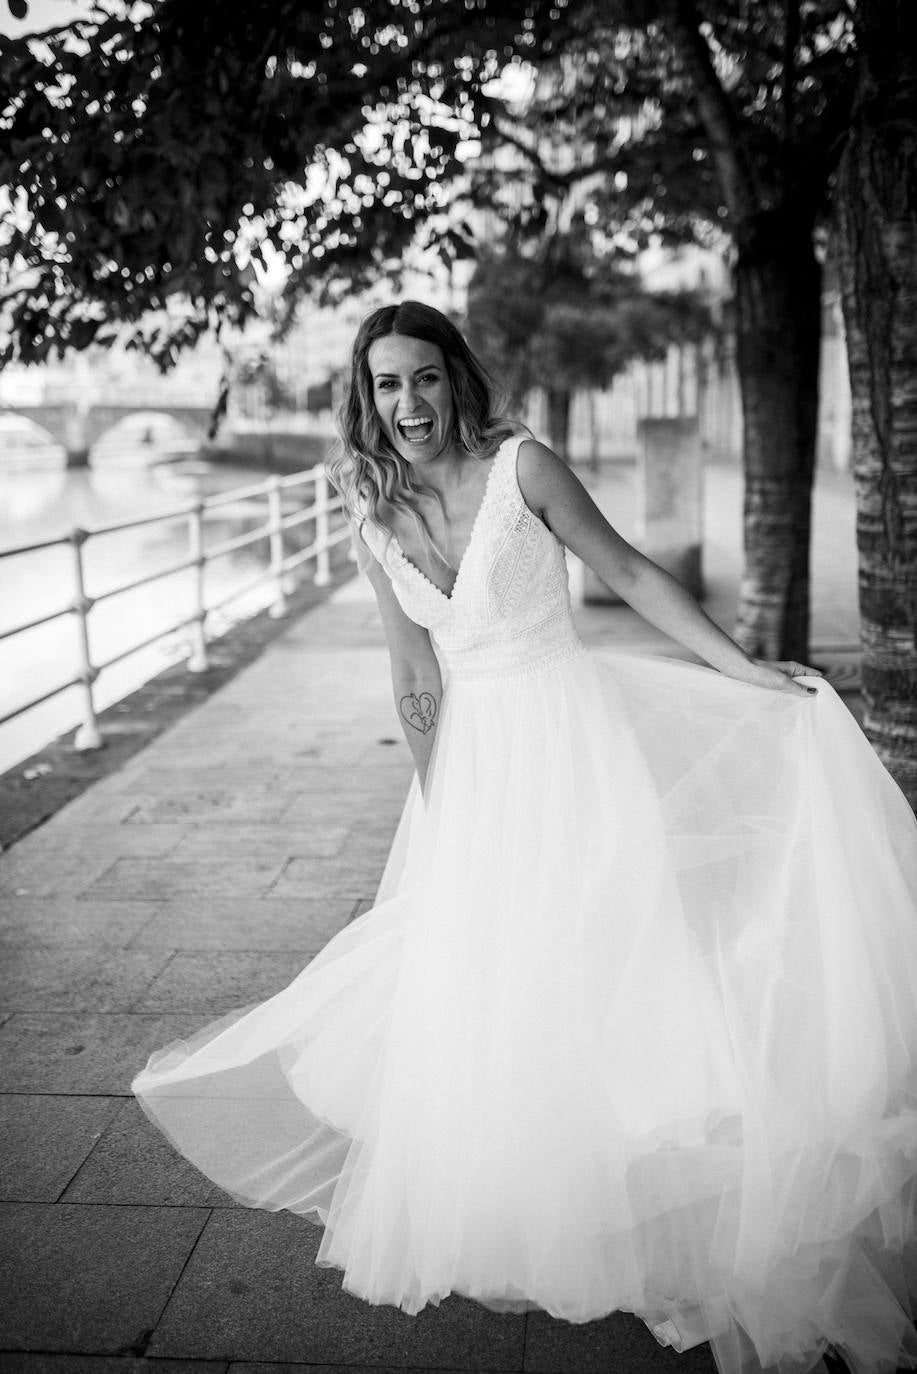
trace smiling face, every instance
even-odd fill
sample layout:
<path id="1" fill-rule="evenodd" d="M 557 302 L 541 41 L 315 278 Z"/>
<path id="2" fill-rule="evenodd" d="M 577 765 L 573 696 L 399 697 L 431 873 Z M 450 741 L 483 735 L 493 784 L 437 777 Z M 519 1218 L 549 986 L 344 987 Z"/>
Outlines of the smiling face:
<path id="1" fill-rule="evenodd" d="M 453 399 L 442 352 L 439 346 L 413 337 L 393 334 L 376 340 L 368 350 L 367 361 L 372 381 L 373 399 L 384 433 L 398 454 L 410 462 L 426 462 L 443 454 L 453 442 Z"/>

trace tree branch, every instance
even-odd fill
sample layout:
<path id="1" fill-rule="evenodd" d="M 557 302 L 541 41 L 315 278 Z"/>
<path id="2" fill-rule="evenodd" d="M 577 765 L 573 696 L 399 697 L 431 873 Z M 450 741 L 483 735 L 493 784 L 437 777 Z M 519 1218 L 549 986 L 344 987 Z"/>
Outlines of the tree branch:
<path id="1" fill-rule="evenodd" d="M 612 172 L 620 166 L 620 160 L 617 156 L 610 154 L 593 159 L 590 163 L 572 167 L 565 171 L 558 171 L 549 167 L 538 150 L 499 119 L 493 110 L 491 114 L 494 129 L 501 141 L 515 148 L 523 153 L 543 180 L 561 190 L 569 189 L 573 184 L 600 172 Z"/>
<path id="2" fill-rule="evenodd" d="M 700 19 L 695 0 L 667 0 L 666 7 L 674 45 L 693 87 L 693 93 L 699 116 L 708 136 L 730 214 L 737 224 L 756 213 L 763 199 L 740 122 L 728 96 L 714 69 L 709 47 L 700 29 Z"/>

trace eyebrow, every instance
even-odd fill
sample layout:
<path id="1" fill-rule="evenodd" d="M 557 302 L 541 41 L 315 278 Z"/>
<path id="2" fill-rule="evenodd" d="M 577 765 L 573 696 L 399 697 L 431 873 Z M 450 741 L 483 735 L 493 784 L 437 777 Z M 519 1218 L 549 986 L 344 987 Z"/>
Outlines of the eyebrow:
<path id="1" fill-rule="evenodd" d="M 433 370 L 441 371 L 440 364 L 431 363 L 414 369 L 413 374 L 415 376 L 421 373 Z M 388 372 L 380 372 L 373 375 L 373 379 L 377 380 L 389 378 L 397 378 L 399 374 Z"/>

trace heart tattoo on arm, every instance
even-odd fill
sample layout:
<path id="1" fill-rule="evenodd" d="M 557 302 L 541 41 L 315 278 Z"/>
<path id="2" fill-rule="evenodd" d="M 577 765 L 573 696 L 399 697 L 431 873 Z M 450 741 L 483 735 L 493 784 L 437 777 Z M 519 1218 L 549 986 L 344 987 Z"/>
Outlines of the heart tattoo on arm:
<path id="1" fill-rule="evenodd" d="M 424 692 L 420 694 L 408 694 L 401 698 L 399 705 L 401 715 L 406 722 L 421 733 L 426 734 L 434 727 L 436 712 L 436 700 L 430 692 Z"/>

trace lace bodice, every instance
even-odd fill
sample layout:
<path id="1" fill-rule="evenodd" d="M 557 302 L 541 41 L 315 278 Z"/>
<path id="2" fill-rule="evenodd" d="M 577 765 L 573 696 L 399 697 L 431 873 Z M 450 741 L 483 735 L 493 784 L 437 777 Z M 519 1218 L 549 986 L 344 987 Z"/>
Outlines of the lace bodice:
<path id="1" fill-rule="evenodd" d="M 446 677 L 476 678 L 506 675 L 533 670 L 583 650 L 573 624 L 563 545 L 528 507 L 518 485 L 516 459 L 524 434 L 504 440 L 493 459 L 481 503 L 450 595 L 440 590 L 404 553 L 399 542 L 366 519 L 359 524 L 363 540 L 387 572 L 400 605 L 410 618 L 427 629 Z"/>

